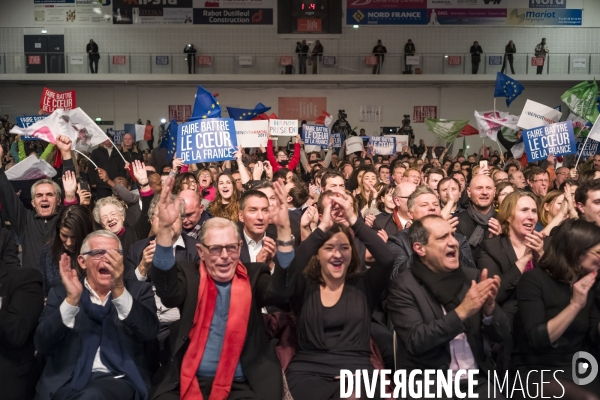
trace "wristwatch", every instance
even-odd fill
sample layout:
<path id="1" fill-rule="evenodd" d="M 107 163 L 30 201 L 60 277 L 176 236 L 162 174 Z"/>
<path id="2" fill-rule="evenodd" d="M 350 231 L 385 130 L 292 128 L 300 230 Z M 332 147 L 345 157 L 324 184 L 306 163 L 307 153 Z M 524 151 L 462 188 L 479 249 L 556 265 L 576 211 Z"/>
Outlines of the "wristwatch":
<path id="1" fill-rule="evenodd" d="M 278 239 L 276 240 L 276 244 L 279 246 L 291 246 L 295 244 L 295 238 L 293 234 L 291 235 L 291 239 L 287 241 L 283 241 Z"/>

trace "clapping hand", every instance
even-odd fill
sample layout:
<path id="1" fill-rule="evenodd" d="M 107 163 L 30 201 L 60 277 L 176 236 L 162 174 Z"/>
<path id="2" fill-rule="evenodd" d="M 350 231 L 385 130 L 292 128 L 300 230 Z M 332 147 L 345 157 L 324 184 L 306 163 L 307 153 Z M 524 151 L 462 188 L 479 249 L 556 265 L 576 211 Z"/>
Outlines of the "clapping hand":
<path id="1" fill-rule="evenodd" d="M 69 305 L 76 307 L 78 306 L 83 289 L 81 282 L 75 269 L 71 269 L 71 262 L 70 258 L 67 254 L 63 253 L 59 261 L 59 270 L 62 282 L 66 290 L 67 294 L 66 300 Z"/>
<path id="2" fill-rule="evenodd" d="M 75 199 L 75 195 L 77 188 L 77 182 L 76 177 L 74 172 L 66 170 L 62 177 L 63 186 L 65 193 L 65 200 L 69 201 L 73 201 Z"/>

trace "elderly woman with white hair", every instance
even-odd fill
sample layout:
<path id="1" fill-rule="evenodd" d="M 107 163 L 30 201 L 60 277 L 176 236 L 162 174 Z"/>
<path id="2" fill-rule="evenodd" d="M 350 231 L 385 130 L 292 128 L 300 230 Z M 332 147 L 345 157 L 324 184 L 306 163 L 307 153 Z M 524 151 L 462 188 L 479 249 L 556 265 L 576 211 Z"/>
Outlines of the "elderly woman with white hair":
<path id="1" fill-rule="evenodd" d="M 118 236 L 123 248 L 125 255 L 132 244 L 140 240 L 148 237 L 151 229 L 151 225 L 149 220 L 142 215 L 134 225 L 125 227 L 124 223 L 125 219 L 125 208 L 123 204 L 114 197 L 106 197 L 97 201 L 93 211 L 94 220 L 104 228 Z M 140 193 L 142 201 L 142 213 L 147 212 L 154 193 L 149 185 L 147 174 L 144 163 L 136 161 L 133 164 L 134 175 L 140 187 Z"/>

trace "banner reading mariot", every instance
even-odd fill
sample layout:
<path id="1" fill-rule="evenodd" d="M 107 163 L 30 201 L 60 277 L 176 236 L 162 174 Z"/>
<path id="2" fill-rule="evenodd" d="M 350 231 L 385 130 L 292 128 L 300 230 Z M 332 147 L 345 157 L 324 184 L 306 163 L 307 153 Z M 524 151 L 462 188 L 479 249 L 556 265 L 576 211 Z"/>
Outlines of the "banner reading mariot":
<path id="1" fill-rule="evenodd" d="M 70 110 L 76 108 L 76 94 L 74 90 L 63 92 L 58 92 L 51 89 L 45 87 L 43 90 L 42 95 L 40 102 L 40 109 L 47 113 L 52 113 L 57 109 Z"/>

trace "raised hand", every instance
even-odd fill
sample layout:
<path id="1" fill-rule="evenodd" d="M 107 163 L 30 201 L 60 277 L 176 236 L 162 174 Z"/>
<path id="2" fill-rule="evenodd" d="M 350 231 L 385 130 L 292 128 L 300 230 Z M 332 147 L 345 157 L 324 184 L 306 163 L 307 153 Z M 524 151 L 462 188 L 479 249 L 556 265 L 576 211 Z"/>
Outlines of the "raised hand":
<path id="1" fill-rule="evenodd" d="M 311 223 L 316 222 L 315 219 L 319 220 L 318 219 L 318 212 L 316 207 L 315 206 L 311 206 L 306 208 L 306 209 L 302 215 L 300 222 L 300 225 L 302 228 L 306 228 L 310 229 Z"/>
<path id="2" fill-rule="evenodd" d="M 544 253 L 544 245 L 543 238 L 544 238 L 543 234 L 539 232 L 533 231 L 525 236 L 525 245 L 532 250 L 532 255 L 537 261 L 541 258 Z"/>
<path id="3" fill-rule="evenodd" d="M 572 288 L 572 295 L 570 303 L 576 307 L 580 310 L 584 308 L 587 303 L 589 290 L 594 286 L 597 273 L 598 272 L 594 271 L 589 273 L 574 284 Z"/>
<path id="4" fill-rule="evenodd" d="M 493 234 L 494 235 L 498 236 L 502 234 L 502 228 L 499 222 L 496 218 L 490 218 L 488 222 L 488 229 L 490 233 L 491 238 Z"/>
<path id="5" fill-rule="evenodd" d="M 75 200 L 75 195 L 77 188 L 77 182 L 76 177 L 74 172 L 66 170 L 62 177 L 63 186 L 65 193 L 65 200 L 71 202 Z"/>
<path id="6" fill-rule="evenodd" d="M 267 236 L 265 236 L 263 240 L 263 245 L 256 257 L 256 262 L 260 262 L 268 264 L 274 259 L 276 251 L 276 245 L 275 241 Z"/>
<path id="7" fill-rule="evenodd" d="M 484 316 L 488 316 L 488 317 L 492 315 L 496 305 L 496 297 L 500 288 L 501 278 L 497 275 L 492 278 L 488 278 L 488 273 L 487 269 L 483 269 L 480 279 L 480 283 L 487 280 L 492 281 L 492 285 L 490 288 L 489 294 L 487 300 L 484 302 L 482 310 L 483 310 Z"/>
<path id="8" fill-rule="evenodd" d="M 144 163 L 139 161 L 140 160 L 135 160 L 132 164 L 133 168 L 133 172 L 135 177 L 137 181 L 141 186 L 144 186 L 148 183 L 147 172 L 145 168 L 145 164 Z"/>
<path id="9" fill-rule="evenodd" d="M 332 215 L 332 208 L 333 202 L 329 202 L 325 207 L 323 213 L 320 217 L 320 221 L 318 227 L 320 229 L 324 232 L 326 231 L 333 225 L 334 221 Z"/>
<path id="10" fill-rule="evenodd" d="M 253 175 L 253 180 L 261 180 L 262 174 L 264 170 L 263 164 L 262 161 L 257 161 L 255 165 L 252 173 Z"/>
<path id="11" fill-rule="evenodd" d="M 109 179 L 107 172 L 103 169 L 102 168 L 98 168 L 96 169 L 100 180 L 104 181 L 102 182 L 107 182 Z"/>
<path id="12" fill-rule="evenodd" d="M 370 215 L 365 216 L 365 224 L 370 227 L 372 228 L 375 221 L 376 216 L 372 214 L 368 214 Z"/>
<path id="13" fill-rule="evenodd" d="M 71 269 L 71 262 L 70 258 L 67 254 L 63 253 L 59 261 L 59 270 L 62 282 L 66 290 L 67 294 L 66 300 L 68 304 L 75 307 L 78 306 L 83 289 L 81 282 L 75 269 Z"/>
<path id="14" fill-rule="evenodd" d="M 491 279 L 486 279 L 477 284 L 473 280 L 470 288 L 462 302 L 455 310 L 460 319 L 463 321 L 472 316 L 480 310 L 486 301 L 487 301 L 493 286 L 495 287 L 495 280 Z"/>
<path id="15" fill-rule="evenodd" d="M 160 198 L 155 211 L 159 220 L 158 224 L 159 230 L 168 230 L 167 234 L 171 237 L 170 229 L 173 224 L 180 217 L 180 212 L 181 198 L 176 198 L 170 201 L 170 197 L 174 182 L 174 177 L 168 177 L 163 185 L 163 189 L 160 195 Z M 169 246 L 171 240 L 169 239 Z M 158 238 L 158 231 L 157 236 Z"/>
<path id="16" fill-rule="evenodd" d="M 172 170 L 176 172 L 178 171 L 178 168 L 182 167 L 184 164 L 183 159 L 179 158 L 174 158 L 172 162 Z"/>
<path id="17" fill-rule="evenodd" d="M 272 180 L 273 174 L 273 168 L 268 160 L 263 162 L 263 167 L 266 174 L 266 178 L 269 180 Z"/>
<path id="18" fill-rule="evenodd" d="M 287 193 L 285 189 L 285 185 L 278 181 L 273 182 L 273 187 L 277 201 L 277 205 L 273 207 L 272 211 L 269 215 L 269 222 L 274 224 L 279 227 L 289 227 L 290 224 L 289 219 L 289 212 L 287 206 Z M 279 238 L 282 240 L 286 240 L 287 239 Z"/>
<path id="19" fill-rule="evenodd" d="M 147 270 L 151 267 L 152 263 L 153 256 L 156 248 L 156 241 L 152 240 L 149 244 L 143 251 L 141 260 L 137 268 L 139 272 L 142 276 L 147 276 Z"/>
<path id="20" fill-rule="evenodd" d="M 79 197 L 80 205 L 85 206 L 89 205 L 91 202 L 91 194 L 92 193 L 87 190 L 82 190 L 80 186 L 80 184 L 78 184 L 78 188 L 77 193 Z"/>
<path id="21" fill-rule="evenodd" d="M 358 217 L 354 211 L 352 200 L 347 194 L 338 193 L 334 193 L 330 198 L 332 203 L 338 205 L 341 209 L 345 215 L 345 219 L 353 226 L 356 222 Z"/>
<path id="22" fill-rule="evenodd" d="M 389 237 L 385 230 L 381 229 L 377 232 L 377 234 L 386 244 L 389 238 Z"/>
<path id="23" fill-rule="evenodd" d="M 65 135 L 59 135 L 56 139 L 56 146 L 62 154 L 67 153 L 70 155 L 70 151 L 72 146 L 72 139 Z"/>
<path id="24" fill-rule="evenodd" d="M 121 296 L 124 291 L 123 273 L 124 271 L 123 256 L 117 250 L 113 249 L 109 249 L 106 254 L 106 262 L 104 262 L 104 267 L 108 269 L 111 275 L 111 296 L 115 299 Z"/>

